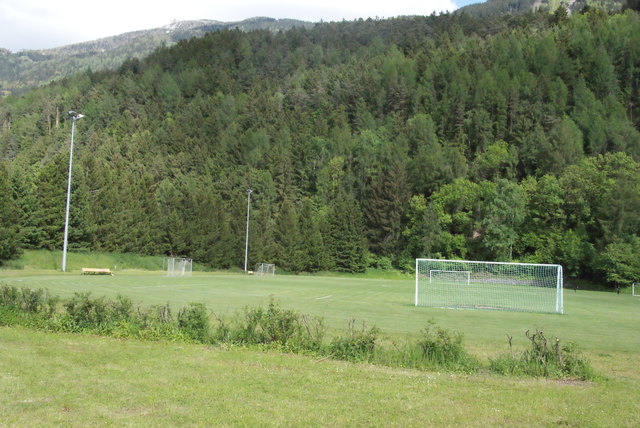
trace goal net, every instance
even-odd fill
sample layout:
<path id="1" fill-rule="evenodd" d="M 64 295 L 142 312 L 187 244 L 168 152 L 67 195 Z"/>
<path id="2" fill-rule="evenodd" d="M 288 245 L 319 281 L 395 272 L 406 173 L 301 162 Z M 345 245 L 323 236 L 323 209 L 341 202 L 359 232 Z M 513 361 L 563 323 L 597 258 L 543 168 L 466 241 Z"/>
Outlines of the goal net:
<path id="1" fill-rule="evenodd" d="M 632 286 L 632 295 L 636 297 L 640 297 L 640 283 L 633 283 Z"/>
<path id="2" fill-rule="evenodd" d="M 260 263 L 260 264 L 256 264 L 255 275 L 260 276 L 274 276 L 275 274 L 275 264 Z"/>
<path id="3" fill-rule="evenodd" d="M 165 259 L 167 271 L 167 277 L 175 277 L 192 276 L 192 259 L 188 258 L 169 257 Z"/>
<path id="4" fill-rule="evenodd" d="M 554 313 L 563 313 L 563 290 L 562 267 L 558 265 L 472 261 L 462 261 L 423 259 L 416 259 L 415 306 L 466 309 L 486 309 L 531 312 Z"/>

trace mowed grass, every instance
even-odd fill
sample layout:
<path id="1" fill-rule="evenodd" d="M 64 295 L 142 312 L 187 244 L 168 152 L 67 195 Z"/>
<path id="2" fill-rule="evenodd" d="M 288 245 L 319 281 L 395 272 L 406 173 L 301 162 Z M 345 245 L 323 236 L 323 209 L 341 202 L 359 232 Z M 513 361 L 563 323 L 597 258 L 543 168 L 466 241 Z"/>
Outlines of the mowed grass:
<path id="1" fill-rule="evenodd" d="M 624 294 L 580 290 L 576 292 L 565 290 L 564 299 L 565 315 L 481 310 L 454 310 L 417 307 L 413 306 L 415 285 L 413 280 L 362 279 L 349 277 L 287 276 L 261 277 L 228 273 L 194 273 L 192 277 L 176 278 L 166 277 L 163 272 L 121 272 L 114 276 L 82 275 L 75 273 L 62 274 L 50 271 L 0 271 L 0 281 L 12 285 L 33 288 L 46 288 L 54 295 L 69 297 L 78 292 L 90 292 L 95 297 L 104 296 L 112 298 L 120 294 L 130 297 L 137 304 L 144 306 L 168 303 L 176 310 L 190 303 L 203 303 L 218 317 L 230 317 L 246 306 L 266 305 L 271 297 L 277 299 L 283 307 L 297 310 L 302 313 L 324 318 L 330 328 L 345 329 L 351 319 L 379 327 L 385 333 L 397 339 L 418 333 L 431 318 L 444 327 L 464 333 L 467 343 L 478 348 L 507 350 L 506 334 L 514 336 L 514 344 L 526 345 L 525 331 L 538 328 L 550 336 L 558 336 L 561 340 L 576 342 L 583 349 L 601 353 L 616 352 L 635 353 L 640 351 L 640 299 Z"/>
<path id="2" fill-rule="evenodd" d="M 640 332 L 640 299 L 627 295 L 586 291 L 565 291 L 565 315 L 420 308 L 413 307 L 415 282 L 408 280 L 363 279 L 350 277 L 292 276 L 265 278 L 229 273 L 196 273 L 190 278 L 166 278 L 162 272 L 128 271 L 111 276 L 85 276 L 33 270 L 0 271 L 0 282 L 20 286 L 49 289 L 52 294 L 68 297 L 77 292 L 91 292 L 93 296 L 126 295 L 141 306 L 169 303 L 175 310 L 191 302 L 203 303 L 218 316 L 230 317 L 245 306 L 266 305 L 272 296 L 284 307 L 324 318 L 332 329 L 345 329 L 351 318 L 381 328 L 388 343 L 416 336 L 431 318 L 447 329 L 463 332 L 468 349 L 484 359 L 508 351 L 506 334 L 513 335 L 516 349 L 527 347 L 526 330 L 541 329 L 548 336 L 576 342 L 606 379 L 591 383 L 504 377 L 484 374 L 468 375 L 429 372 L 356 364 L 272 352 L 199 346 L 179 343 L 157 343 L 63 334 L 50 334 L 22 329 L 0 328 L 0 425 L 23 426 L 95 425 L 166 426 L 184 425 L 477 426 L 640 426 Z"/>
<path id="3" fill-rule="evenodd" d="M 534 379 L 520 379 L 483 375 L 461 375 L 398 369 L 325 360 L 320 361 L 303 356 L 238 349 L 222 349 L 193 345 L 146 342 L 67 334 L 50 334 L 21 329 L 0 328 L 0 426 L 365 426 L 519 426 L 634 427 L 640 424 L 638 408 L 638 378 L 618 378 L 596 383 L 568 382 Z"/>

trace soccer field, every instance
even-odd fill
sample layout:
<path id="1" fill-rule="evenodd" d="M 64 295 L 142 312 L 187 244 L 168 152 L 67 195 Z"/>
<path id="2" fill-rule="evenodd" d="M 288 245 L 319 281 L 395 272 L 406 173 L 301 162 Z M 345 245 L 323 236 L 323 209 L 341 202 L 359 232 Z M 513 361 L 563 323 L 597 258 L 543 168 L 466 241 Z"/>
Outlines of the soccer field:
<path id="1" fill-rule="evenodd" d="M 91 292 L 93 296 L 114 297 L 119 294 L 128 296 L 137 304 L 144 306 L 168 303 L 176 310 L 192 302 L 203 303 L 218 317 L 230 317 L 246 306 L 266 305 L 272 296 L 284 307 L 297 310 L 302 313 L 324 318 L 330 328 L 344 329 L 350 320 L 362 321 L 380 328 L 385 334 L 397 339 L 419 332 L 431 318 L 446 328 L 464 333 L 466 343 L 475 348 L 498 352 L 507 351 L 506 334 L 514 336 L 514 345 L 526 346 L 525 330 L 541 329 L 550 336 L 557 336 L 565 342 L 576 342 L 583 350 L 631 353 L 640 353 L 640 336 L 637 329 L 640 324 L 640 299 L 627 294 L 587 291 L 565 291 L 565 315 L 479 310 L 460 310 L 414 307 L 415 282 L 411 280 L 364 279 L 349 277 L 334 277 L 279 275 L 272 277 L 260 277 L 229 273 L 195 273 L 192 277 L 168 278 L 161 272 L 121 272 L 112 277 L 57 273 L 50 271 L 0 271 L 0 282 L 32 288 L 47 288 L 52 294 L 67 298 L 77 292 Z"/>
<path id="2" fill-rule="evenodd" d="M 562 426 L 638 426 L 639 378 L 637 364 L 640 351 L 640 300 L 630 295 L 587 291 L 565 292 L 565 315 L 481 310 L 452 310 L 413 306 L 415 282 L 411 280 L 360 279 L 351 277 L 279 276 L 262 278 L 232 273 L 197 273 L 189 278 L 168 278 L 160 272 L 122 272 L 113 277 L 55 273 L 51 271 L 0 271 L 0 283 L 50 290 L 52 294 L 67 298 L 77 292 L 91 292 L 93 296 L 126 295 L 141 306 L 169 303 L 175 310 L 191 302 L 205 303 L 217 316 L 230 317 L 245 306 L 266 305 L 272 295 L 286 308 L 325 318 L 329 327 L 344 330 L 350 318 L 377 325 L 386 337 L 396 340 L 415 335 L 431 318 L 448 329 L 464 332 L 467 348 L 481 358 L 508 352 L 506 334 L 513 335 L 514 349 L 527 347 L 526 330 L 542 329 L 548 337 L 559 336 L 563 342 L 575 341 L 606 379 L 593 382 L 521 378 L 497 375 L 441 373 L 354 363 L 235 347 L 192 345 L 183 343 L 124 340 L 81 334 L 49 333 L 21 328 L 0 328 L 0 348 L 11 352 L 0 352 L 0 419 L 12 426 L 108 426 L 112 425 L 155 426 L 271 425 L 282 426 Z"/>

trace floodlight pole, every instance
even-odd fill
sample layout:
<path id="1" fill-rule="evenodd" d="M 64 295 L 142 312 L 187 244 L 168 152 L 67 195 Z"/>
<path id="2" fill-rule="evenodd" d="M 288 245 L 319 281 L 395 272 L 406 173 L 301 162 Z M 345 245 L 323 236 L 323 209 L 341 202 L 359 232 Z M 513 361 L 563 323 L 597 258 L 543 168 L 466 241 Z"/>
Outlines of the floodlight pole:
<path id="1" fill-rule="evenodd" d="M 69 111 L 69 117 L 72 121 L 72 127 L 70 147 L 70 155 L 68 177 L 65 219 L 64 236 L 63 251 L 62 262 L 62 272 L 66 272 L 66 261 L 68 241 L 68 230 L 70 206 L 71 190 L 72 170 L 73 150 L 75 127 L 75 122 L 85 116 L 73 111 Z"/>
<path id="2" fill-rule="evenodd" d="M 247 189 L 247 203 L 246 228 L 245 249 L 245 253 L 244 268 L 245 274 L 248 270 L 247 268 L 248 260 L 248 247 L 249 229 L 250 207 L 250 202 L 251 196 L 250 196 L 253 190 L 249 189 L 248 191 Z"/>

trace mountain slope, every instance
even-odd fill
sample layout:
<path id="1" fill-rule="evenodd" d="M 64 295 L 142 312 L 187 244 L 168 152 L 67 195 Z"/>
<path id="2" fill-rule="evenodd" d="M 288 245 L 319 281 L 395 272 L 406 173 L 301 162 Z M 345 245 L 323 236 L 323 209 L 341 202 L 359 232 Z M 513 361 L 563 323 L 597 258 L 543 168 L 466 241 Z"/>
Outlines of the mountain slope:
<path id="1" fill-rule="evenodd" d="M 265 31 L 217 31 L 158 50 L 143 60 L 130 60 L 114 71 L 82 74 L 0 102 L 0 158 L 8 164 L 0 174 L 0 237 L 17 233 L 24 248 L 59 248 L 62 241 L 70 123 L 58 121 L 59 113 L 73 109 L 86 115 L 76 129 L 70 241 L 73 247 L 105 251 L 185 255 L 201 263 L 224 268 L 244 265 L 247 190 L 252 188 L 249 263 L 275 262 L 279 268 L 295 271 L 339 270 L 360 272 L 367 266 L 415 266 L 415 257 L 560 263 L 569 277 L 591 278 L 622 285 L 640 276 L 640 15 L 632 11 L 610 16 L 596 11 L 558 18 L 544 13 L 477 18 L 462 14 L 320 24 L 276 33 Z"/>
<path id="2" fill-rule="evenodd" d="M 312 23 L 297 20 L 257 17 L 238 22 L 223 22 L 210 20 L 178 21 L 159 28 L 137 31 L 91 41 L 45 50 L 30 50 L 13 53 L 5 49 L 0 49 L 0 95 L 20 94 L 26 89 L 89 69 L 96 71 L 117 68 L 125 59 L 133 57 L 143 58 L 160 46 L 171 46 L 179 41 L 193 37 L 199 37 L 210 31 L 236 28 L 242 31 L 265 30 L 274 32 L 302 26 L 309 27 Z"/>
<path id="3" fill-rule="evenodd" d="M 505 14 L 516 14 L 539 10 L 553 12 L 560 6 L 565 6 L 571 12 L 576 12 L 581 10 L 586 6 L 598 8 L 610 12 L 619 11 L 622 7 L 624 0 L 488 0 L 483 3 L 473 4 L 459 9 L 456 13 L 465 13 L 472 16 L 481 17 L 493 16 Z"/>

